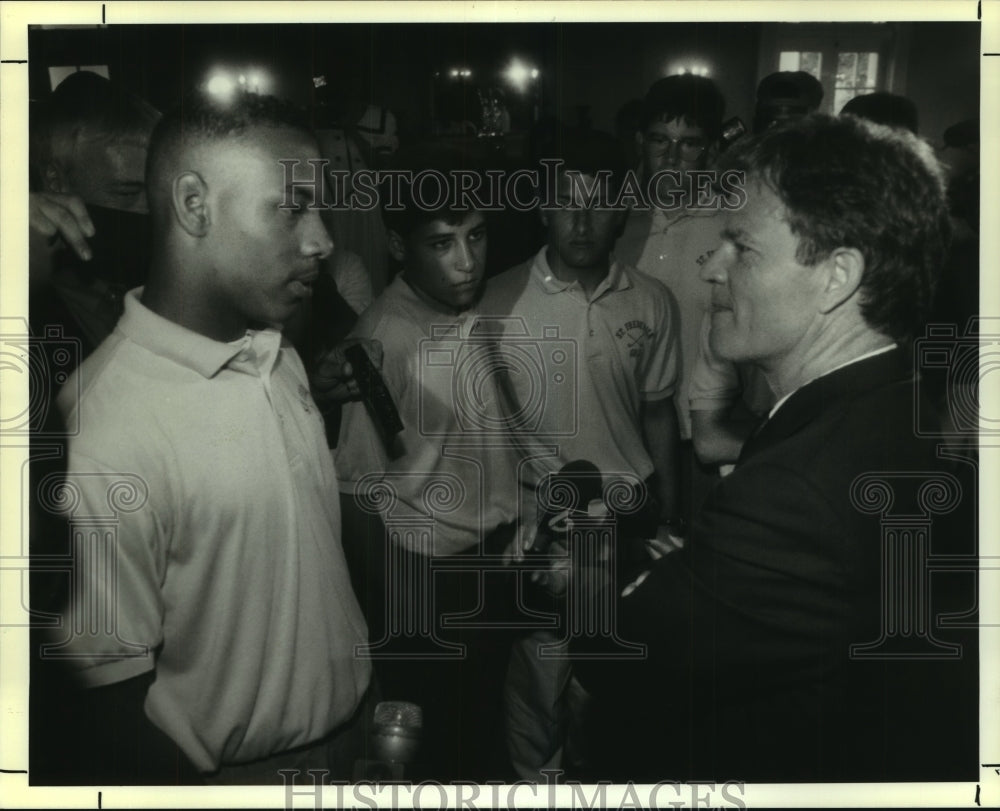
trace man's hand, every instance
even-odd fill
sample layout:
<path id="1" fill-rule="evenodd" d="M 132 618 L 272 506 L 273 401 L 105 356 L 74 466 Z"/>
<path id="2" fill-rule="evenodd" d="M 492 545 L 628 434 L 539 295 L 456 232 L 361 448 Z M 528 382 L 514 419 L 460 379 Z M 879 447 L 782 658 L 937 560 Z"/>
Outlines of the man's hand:
<path id="1" fill-rule="evenodd" d="M 531 582 L 547 593 L 551 599 L 561 599 L 569 588 L 571 579 L 576 581 L 586 594 L 593 595 L 606 585 L 610 576 L 609 565 L 613 550 L 606 535 L 600 532 L 577 535 L 574 543 L 583 545 L 572 550 L 568 549 L 568 540 L 573 527 L 573 515 L 568 509 L 554 516 L 549 526 L 555 535 L 545 554 L 553 558 L 547 570 L 532 572 Z"/>
<path id="2" fill-rule="evenodd" d="M 380 341 L 358 338 L 348 338 L 338 344 L 321 358 L 310 380 L 313 397 L 321 409 L 360 398 L 360 392 L 351 364 L 347 361 L 344 353 L 348 347 L 360 344 L 366 351 L 376 369 L 381 369 L 383 358 L 383 349 Z"/>
<path id="3" fill-rule="evenodd" d="M 652 560 L 657 560 L 670 553 L 682 549 L 686 541 L 683 537 L 674 533 L 671 527 L 661 524 L 657 529 L 656 537 L 645 539 L 644 543 L 647 553 Z"/>
<path id="4" fill-rule="evenodd" d="M 82 260 L 89 260 L 93 256 L 86 239 L 95 235 L 95 229 L 82 200 L 74 195 L 45 192 L 30 192 L 29 197 L 29 223 L 32 234 L 44 238 L 51 244 L 54 237 L 60 237 Z"/>

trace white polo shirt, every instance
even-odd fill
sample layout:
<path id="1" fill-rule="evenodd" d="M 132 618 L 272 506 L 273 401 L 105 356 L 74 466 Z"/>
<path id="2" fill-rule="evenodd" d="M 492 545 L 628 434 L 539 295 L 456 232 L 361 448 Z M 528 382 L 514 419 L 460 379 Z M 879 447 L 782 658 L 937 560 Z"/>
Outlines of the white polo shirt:
<path id="1" fill-rule="evenodd" d="M 691 439 L 690 415 L 688 409 L 690 380 L 697 358 L 702 315 L 710 309 L 710 284 L 700 279 L 699 273 L 701 268 L 721 242 L 719 232 L 722 226 L 721 220 L 710 211 L 682 212 L 675 219 L 668 219 L 663 212 L 655 209 L 649 212 L 635 212 L 630 215 L 623 233 L 615 246 L 615 256 L 663 283 L 675 297 L 679 308 L 679 327 L 680 353 L 678 371 L 678 411 L 681 439 Z"/>
<path id="2" fill-rule="evenodd" d="M 367 642 L 367 629 L 349 580 L 341 545 L 337 479 L 301 360 L 276 330 L 249 331 L 241 341 L 221 344 L 154 314 L 139 301 L 141 290 L 129 292 L 118 328 L 81 367 L 82 395 L 77 403 L 72 379 L 59 395 L 62 413 L 78 412 L 82 430 L 69 438 L 68 479 L 80 492 L 80 503 L 70 508 L 80 534 L 78 548 L 88 543 L 87 516 L 113 516 L 117 533 L 117 588 L 104 567 L 80 567 L 70 620 L 87 617 L 86 602 L 102 599 L 116 608 L 117 633 L 79 634 L 69 643 L 82 678 L 91 686 L 111 684 L 155 669 L 155 680 L 146 697 L 145 712 L 202 771 L 254 759 L 318 740 L 352 715 L 368 686 L 371 662 L 354 656 L 354 646 Z M 143 483 L 146 493 L 130 504 L 108 498 L 109 485 L 122 475 Z M 134 656 L 138 646 L 148 646 L 148 656 Z"/>
<path id="3" fill-rule="evenodd" d="M 562 282 L 552 273 L 543 247 L 533 259 L 490 280 L 479 308 L 483 317 L 514 316 L 522 320 L 528 334 L 519 336 L 509 328 L 504 340 L 528 347 L 541 361 L 542 375 L 533 378 L 528 369 L 511 375 L 525 414 L 537 414 L 537 423 L 529 427 L 540 443 L 558 445 L 557 468 L 576 459 L 590 460 L 607 476 L 616 473 L 634 474 L 643 479 L 655 471 L 642 437 L 640 406 L 675 394 L 678 360 L 674 304 L 663 284 L 618 261 L 613 261 L 607 275 L 588 298 L 578 282 Z"/>
<path id="4" fill-rule="evenodd" d="M 468 392 L 464 367 L 476 345 L 468 343 L 470 325 L 476 320 L 473 310 L 455 316 L 432 308 L 398 276 L 361 316 L 351 335 L 380 340 L 384 354 L 381 374 L 397 408 L 404 426 L 390 455 L 363 402 L 345 404 L 335 457 L 342 493 L 369 492 L 374 483 L 387 483 L 396 498 L 382 513 L 383 519 L 416 530 L 400 532 L 401 544 L 413 552 L 446 556 L 472 549 L 496 528 L 517 518 L 517 461 L 503 432 L 487 430 L 500 419 L 495 402 L 495 390 L 489 385 L 478 387 L 474 394 Z M 433 523 L 430 548 L 421 541 L 418 527 Z"/>

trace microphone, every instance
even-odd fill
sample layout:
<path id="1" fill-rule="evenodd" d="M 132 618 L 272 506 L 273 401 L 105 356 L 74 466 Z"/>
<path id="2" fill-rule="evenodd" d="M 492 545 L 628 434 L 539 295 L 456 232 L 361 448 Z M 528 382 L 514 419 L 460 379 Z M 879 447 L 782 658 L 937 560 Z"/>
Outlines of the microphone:
<path id="1" fill-rule="evenodd" d="M 557 472 L 548 474 L 539 484 L 537 490 L 541 514 L 533 543 L 526 551 L 527 554 L 544 554 L 560 530 L 554 524 L 567 513 L 586 512 L 589 502 L 602 498 L 603 482 L 600 470 L 590 460 L 578 459 L 567 463 Z"/>
<path id="2" fill-rule="evenodd" d="M 422 734 L 422 709 L 418 704 L 402 701 L 383 701 L 376 705 L 373 715 L 373 725 L 370 737 L 370 744 L 373 757 L 357 761 L 355 765 L 355 780 L 404 780 L 406 769 L 415 759 L 419 751 Z"/>

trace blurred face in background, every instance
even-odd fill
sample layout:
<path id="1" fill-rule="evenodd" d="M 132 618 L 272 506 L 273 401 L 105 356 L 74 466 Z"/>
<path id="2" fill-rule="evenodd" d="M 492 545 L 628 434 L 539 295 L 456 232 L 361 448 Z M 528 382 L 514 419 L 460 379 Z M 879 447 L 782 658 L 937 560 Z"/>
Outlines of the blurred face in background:
<path id="1" fill-rule="evenodd" d="M 704 168 L 707 160 L 709 141 L 703 128 L 682 117 L 667 121 L 657 120 L 652 122 L 637 136 L 641 154 L 643 175 L 647 179 L 660 170 L 672 170 L 675 176 L 663 176 L 658 183 L 658 197 L 664 201 L 669 200 L 669 193 L 685 187 L 685 173 L 690 170 Z"/>
<path id="2" fill-rule="evenodd" d="M 607 270 L 610 254 L 622 226 L 625 212 L 607 207 L 607 202 L 599 193 L 589 200 L 596 181 L 594 176 L 572 171 L 561 171 L 557 173 L 556 210 L 542 210 L 542 220 L 547 228 L 548 240 L 547 258 L 553 271 L 564 280 L 579 272 Z"/>
<path id="3" fill-rule="evenodd" d="M 145 166 L 150 137 L 155 121 L 151 119 L 145 128 L 125 133 L 97 131 L 89 125 L 77 130 L 58 129 L 51 136 L 51 157 L 44 168 L 44 182 L 47 191 L 78 196 L 89 206 L 98 206 L 118 211 L 144 214 L 148 212 L 145 184 Z"/>

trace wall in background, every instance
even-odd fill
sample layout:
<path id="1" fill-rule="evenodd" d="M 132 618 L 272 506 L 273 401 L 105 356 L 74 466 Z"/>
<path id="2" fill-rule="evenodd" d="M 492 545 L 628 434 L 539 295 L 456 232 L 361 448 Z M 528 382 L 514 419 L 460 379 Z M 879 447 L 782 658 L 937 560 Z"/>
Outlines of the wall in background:
<path id="1" fill-rule="evenodd" d="M 958 121 L 979 116 L 980 96 L 980 27 L 976 22 L 968 23 L 912 23 L 905 93 L 916 103 L 920 118 L 920 133 L 934 144 L 940 144 L 945 129 Z"/>
<path id="2" fill-rule="evenodd" d="M 597 128 L 613 131 L 614 114 L 629 98 L 641 98 L 654 81 L 678 70 L 680 66 L 706 67 L 709 76 L 718 83 L 726 100 L 726 117 L 738 115 L 749 125 L 755 97 L 757 53 L 760 26 L 756 24 L 693 24 L 649 23 L 632 25 L 564 25 L 558 55 L 559 79 L 556 91 L 556 109 L 569 123 L 574 120 L 576 105 L 590 105 L 592 123 Z"/>
<path id="3" fill-rule="evenodd" d="M 313 100 L 312 76 L 326 74 L 329 94 L 340 102 L 379 101 L 394 110 L 403 134 L 415 137 L 430 131 L 433 72 L 462 64 L 474 69 L 471 83 L 497 80 L 512 54 L 539 68 L 536 97 L 543 113 L 555 114 L 571 125 L 585 116 L 594 127 L 612 131 L 616 111 L 630 98 L 641 98 L 653 81 L 682 67 L 703 67 L 720 86 L 727 100 L 727 114 L 751 122 L 758 74 L 768 46 L 760 24 L 616 23 L 612 24 L 370 25 L 328 25 L 124 26 L 96 29 L 34 30 L 30 36 L 29 66 L 33 98 L 47 94 L 48 65 L 108 64 L 112 74 L 162 108 L 171 105 L 183 87 L 217 64 L 255 62 L 266 65 L 275 78 L 274 90 L 304 104 Z M 894 89 L 908 94 L 919 107 L 922 133 L 935 143 L 949 124 L 979 114 L 979 24 L 928 22 L 902 25 Z M 478 114 L 474 92 L 467 95 L 470 119 Z"/>

